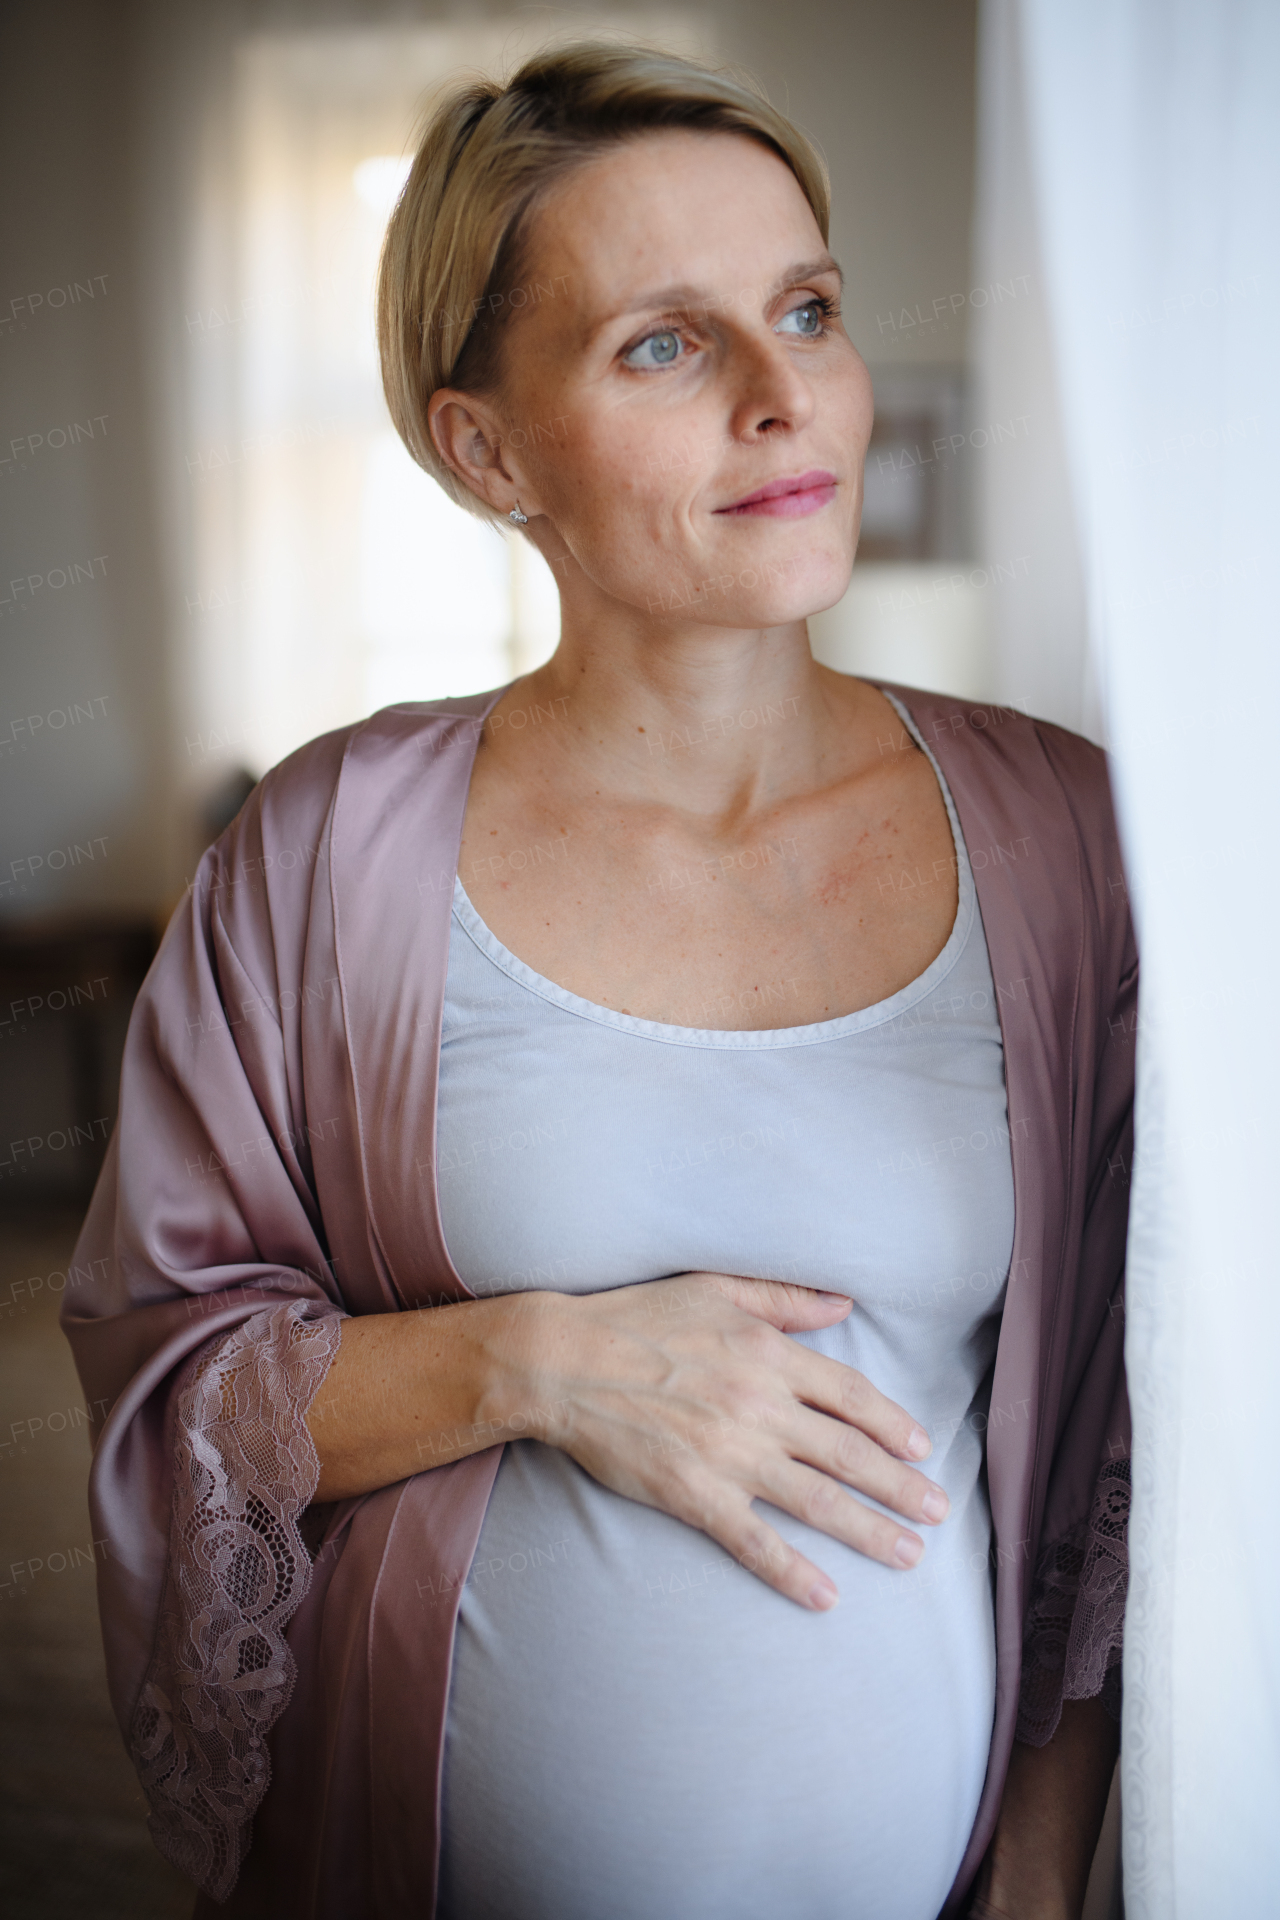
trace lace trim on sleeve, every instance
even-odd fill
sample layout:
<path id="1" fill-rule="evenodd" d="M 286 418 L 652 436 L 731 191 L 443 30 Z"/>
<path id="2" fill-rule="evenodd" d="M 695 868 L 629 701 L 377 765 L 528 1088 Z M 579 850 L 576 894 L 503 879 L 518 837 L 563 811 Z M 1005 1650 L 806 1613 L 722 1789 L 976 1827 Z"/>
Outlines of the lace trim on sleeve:
<path id="1" fill-rule="evenodd" d="M 152 1662 L 134 1713 L 129 1748 L 152 1810 L 148 1826 L 159 1851 L 218 1902 L 226 1899 L 236 1882 L 271 1773 L 265 1738 L 289 1702 L 297 1671 L 283 1632 L 310 1584 L 311 1562 L 297 1524 L 319 1481 L 319 1462 L 304 1417 L 339 1348 L 342 1317 L 306 1302 L 265 1309 L 189 1364 L 177 1387 L 174 1491 L 168 1572 Z"/>
<path id="2" fill-rule="evenodd" d="M 1113 1718 L 1119 1720 L 1124 1615 L 1128 1573 L 1127 1530 L 1130 1496 L 1130 1466 L 1127 1458 L 1107 1463 L 1101 1470 L 1090 1515 L 1067 1534 L 1048 1544 L 1040 1554 L 1024 1627 L 1023 1660 L 1017 1738 L 1036 1747 L 1046 1745 L 1057 1729 L 1063 1700 L 1101 1697 Z"/>

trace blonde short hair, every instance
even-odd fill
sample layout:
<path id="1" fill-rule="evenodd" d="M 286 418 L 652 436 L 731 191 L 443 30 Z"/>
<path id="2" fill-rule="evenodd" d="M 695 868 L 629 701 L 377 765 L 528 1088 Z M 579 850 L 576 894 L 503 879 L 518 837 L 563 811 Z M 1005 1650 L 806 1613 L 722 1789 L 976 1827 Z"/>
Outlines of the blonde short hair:
<path id="1" fill-rule="evenodd" d="M 602 149 L 649 130 L 684 129 L 738 133 L 765 144 L 790 167 L 827 242 L 830 183 L 814 146 L 744 77 L 640 46 L 580 42 L 527 60 L 506 84 L 475 80 L 451 87 L 427 117 L 409 176 L 386 231 L 378 277 L 377 332 L 384 390 L 393 422 L 413 458 L 436 479 L 454 501 L 487 518 L 497 518 L 442 461 L 429 433 L 426 410 L 432 394 L 443 385 L 481 394 L 497 384 L 500 328 L 519 309 L 555 292 L 530 280 L 520 257 L 532 207 L 552 182 Z"/>

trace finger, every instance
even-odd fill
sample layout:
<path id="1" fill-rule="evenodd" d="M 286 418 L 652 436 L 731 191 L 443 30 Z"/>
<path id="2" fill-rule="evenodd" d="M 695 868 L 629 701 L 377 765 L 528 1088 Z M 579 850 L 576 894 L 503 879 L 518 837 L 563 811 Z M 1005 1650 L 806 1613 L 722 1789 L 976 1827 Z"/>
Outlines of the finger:
<path id="1" fill-rule="evenodd" d="M 778 1281 L 709 1273 L 698 1276 L 710 1282 L 736 1306 L 784 1332 L 813 1331 L 833 1325 L 847 1317 L 853 1305 L 848 1296 Z"/>
<path id="2" fill-rule="evenodd" d="M 764 1465 L 759 1495 L 814 1529 L 824 1533 L 869 1558 L 898 1570 L 915 1566 L 924 1552 L 924 1541 L 898 1523 L 855 1500 L 830 1477 L 795 1460 L 773 1460 Z"/>
<path id="3" fill-rule="evenodd" d="M 950 1504 L 945 1490 L 913 1468 L 904 1465 L 862 1430 L 801 1406 L 796 1411 L 793 1432 L 783 1441 L 790 1456 L 852 1487 L 907 1519 L 928 1525 L 937 1525 L 948 1516 Z"/>
<path id="4" fill-rule="evenodd" d="M 903 1407 L 880 1392 L 862 1372 L 797 1344 L 789 1349 L 788 1384 L 797 1397 L 808 1405 L 862 1430 L 888 1452 L 904 1460 L 922 1460 L 933 1451 L 927 1433 Z"/>
<path id="5" fill-rule="evenodd" d="M 827 1574 L 790 1545 L 740 1495 L 726 1494 L 714 1483 L 706 1489 L 706 1504 L 690 1521 L 730 1553 L 739 1564 L 765 1584 L 807 1610 L 821 1612 L 829 1610 L 838 1600 L 838 1590 Z"/>

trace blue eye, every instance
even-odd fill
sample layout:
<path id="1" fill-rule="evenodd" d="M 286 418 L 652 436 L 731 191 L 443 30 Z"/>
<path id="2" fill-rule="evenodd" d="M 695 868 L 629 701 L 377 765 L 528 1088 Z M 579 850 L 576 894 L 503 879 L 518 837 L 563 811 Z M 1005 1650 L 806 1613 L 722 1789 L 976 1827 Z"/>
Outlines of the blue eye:
<path id="1" fill-rule="evenodd" d="M 680 338 L 674 331 L 664 330 L 651 335 L 639 343 L 624 356 L 624 365 L 644 370 L 673 364 L 680 351 Z"/>
<path id="2" fill-rule="evenodd" d="M 788 331 L 796 333 L 803 337 L 815 337 L 823 333 L 825 314 L 823 308 L 815 302 L 807 304 L 787 314 L 777 327 L 776 331 Z M 791 321 L 797 324 L 791 326 Z"/>

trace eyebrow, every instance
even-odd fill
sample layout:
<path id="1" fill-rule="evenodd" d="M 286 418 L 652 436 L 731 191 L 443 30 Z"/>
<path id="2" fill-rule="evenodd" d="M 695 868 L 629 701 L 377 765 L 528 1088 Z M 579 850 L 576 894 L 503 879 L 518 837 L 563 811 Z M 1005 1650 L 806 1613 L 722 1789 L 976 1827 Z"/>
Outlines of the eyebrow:
<path id="1" fill-rule="evenodd" d="M 589 329 L 588 339 L 592 340 L 605 328 L 627 315 L 644 311 L 658 311 L 711 309 L 722 305 L 722 295 L 687 283 L 642 292 L 632 298 L 622 307 L 604 316 Z M 834 273 L 843 289 L 844 278 L 842 270 L 834 257 L 827 253 L 813 259 L 796 264 L 777 277 L 766 290 L 767 298 L 773 298 L 784 289 L 820 275 Z"/>

